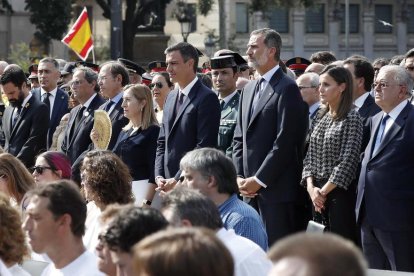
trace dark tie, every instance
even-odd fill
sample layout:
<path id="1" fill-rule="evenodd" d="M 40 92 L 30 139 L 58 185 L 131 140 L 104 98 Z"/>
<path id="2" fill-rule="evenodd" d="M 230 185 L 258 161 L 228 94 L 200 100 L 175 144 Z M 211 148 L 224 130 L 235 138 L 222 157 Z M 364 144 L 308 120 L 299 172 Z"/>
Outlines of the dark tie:
<path id="1" fill-rule="evenodd" d="M 12 129 L 13 129 L 18 119 L 19 119 L 22 107 L 20 106 L 16 108 L 15 106 L 14 111 L 12 123 Z"/>
<path id="2" fill-rule="evenodd" d="M 223 99 L 220 99 L 220 104 L 221 110 L 223 110 L 225 106 L 226 103 L 225 102 Z"/>
<path id="3" fill-rule="evenodd" d="M 391 117 L 388 115 L 387 115 L 383 117 L 379 128 L 377 133 L 374 147 L 373 154 L 375 154 L 379 147 L 382 141 L 386 124 L 387 120 Z"/>
<path id="4" fill-rule="evenodd" d="M 83 114 L 86 108 L 83 105 L 78 112 L 75 119 L 75 127 L 77 127 L 78 126 L 80 121 L 81 121 Z"/>
<path id="5" fill-rule="evenodd" d="M 44 94 L 43 103 L 45 103 L 47 106 L 49 110 L 50 113 L 50 100 L 49 98 L 51 94 L 48 92 Z"/>
<path id="6" fill-rule="evenodd" d="M 107 106 L 105 107 L 105 111 L 108 112 L 109 112 L 110 109 L 114 103 L 112 100 L 109 100 Z"/>
<path id="7" fill-rule="evenodd" d="M 257 83 L 254 93 L 253 100 L 250 113 L 250 117 L 252 116 L 260 98 L 261 94 L 261 92 L 260 94 L 262 88 L 261 86 L 264 80 L 265 79 L 261 78 L 260 79 Z"/>
<path id="8" fill-rule="evenodd" d="M 175 113 L 175 117 L 177 116 L 180 110 L 184 100 L 184 94 L 181 92 L 179 92 L 179 94 L 176 104 Z"/>

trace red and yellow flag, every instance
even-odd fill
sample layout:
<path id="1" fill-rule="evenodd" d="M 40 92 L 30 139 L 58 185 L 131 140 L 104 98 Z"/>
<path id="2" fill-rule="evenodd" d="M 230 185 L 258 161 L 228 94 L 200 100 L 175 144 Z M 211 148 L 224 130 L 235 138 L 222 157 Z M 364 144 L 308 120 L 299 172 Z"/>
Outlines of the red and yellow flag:
<path id="1" fill-rule="evenodd" d="M 91 31 L 86 6 L 82 11 L 79 17 L 68 33 L 61 41 L 74 51 L 84 62 L 87 58 L 89 53 L 93 48 L 92 34 Z"/>

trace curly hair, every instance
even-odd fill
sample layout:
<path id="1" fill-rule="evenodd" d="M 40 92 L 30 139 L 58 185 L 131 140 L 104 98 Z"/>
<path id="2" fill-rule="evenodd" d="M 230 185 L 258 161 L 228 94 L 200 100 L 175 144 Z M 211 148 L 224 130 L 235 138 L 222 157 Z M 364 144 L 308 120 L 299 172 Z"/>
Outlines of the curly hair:
<path id="1" fill-rule="evenodd" d="M 21 218 L 19 212 L 13 207 L 11 205 L 8 198 L 4 194 L 0 193 L 0 258 L 7 264 L 21 263 L 24 257 L 28 255 L 28 248 L 26 244 L 25 237 L 21 224 Z"/>
<path id="2" fill-rule="evenodd" d="M 32 176 L 20 160 L 12 155 L 8 153 L 0 153 L 0 173 L 3 177 L 7 178 L 8 190 L 13 199 L 15 199 L 17 203 L 20 203 L 24 196 L 27 191 L 34 187 L 35 182 Z"/>
<path id="3" fill-rule="evenodd" d="M 133 202 L 132 185 L 132 179 L 127 166 L 117 155 L 110 151 L 103 151 L 95 150 L 88 152 L 85 156 L 81 169 L 81 173 L 82 185 L 87 185 L 88 189 L 88 193 L 90 193 L 93 200 L 97 203 L 106 206 L 113 203 L 126 204 Z"/>

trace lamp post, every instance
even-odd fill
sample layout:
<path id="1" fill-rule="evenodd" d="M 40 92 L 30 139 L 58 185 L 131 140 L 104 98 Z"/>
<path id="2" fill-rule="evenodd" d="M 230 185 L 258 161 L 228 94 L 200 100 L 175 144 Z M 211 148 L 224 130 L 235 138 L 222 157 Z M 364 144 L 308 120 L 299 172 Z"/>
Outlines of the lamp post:
<path id="1" fill-rule="evenodd" d="M 176 15 L 179 22 L 181 26 L 181 32 L 183 39 L 184 42 L 187 42 L 188 35 L 193 31 L 191 30 L 192 26 L 192 20 L 190 13 L 190 9 L 187 3 L 181 1 L 177 3 L 178 10 Z"/>

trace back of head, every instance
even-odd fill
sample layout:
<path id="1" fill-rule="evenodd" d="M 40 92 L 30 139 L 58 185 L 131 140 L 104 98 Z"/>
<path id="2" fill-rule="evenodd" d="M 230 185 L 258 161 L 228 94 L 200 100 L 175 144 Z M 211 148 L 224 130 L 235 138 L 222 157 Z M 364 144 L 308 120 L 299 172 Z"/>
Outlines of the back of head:
<path id="1" fill-rule="evenodd" d="M 285 260 L 303 260 L 306 267 L 306 274 L 300 274 L 304 276 L 363 276 L 366 274 L 367 266 L 365 259 L 359 249 L 350 241 L 348 241 L 337 235 L 328 233 L 322 234 L 299 233 L 287 237 L 279 241 L 271 247 L 268 253 L 270 259 L 275 263 Z"/>
<path id="2" fill-rule="evenodd" d="M 133 245 L 149 235 L 165 228 L 169 225 L 166 220 L 158 210 L 150 208 L 142 208 L 133 206 L 129 206 L 119 211 L 119 212 L 110 223 L 104 236 L 104 239 L 110 249 L 115 251 L 119 250 L 126 253 L 130 253 Z"/>
<path id="3" fill-rule="evenodd" d="M 29 192 L 30 197 L 36 196 L 46 198 L 49 200 L 48 209 L 53 215 L 56 218 L 66 214 L 70 215 L 71 219 L 71 230 L 73 235 L 80 238 L 84 235 L 85 230 L 86 210 L 86 204 L 79 191 L 78 186 L 74 182 L 67 180 L 59 180 L 46 185 L 41 185 L 37 187 Z"/>
<path id="4" fill-rule="evenodd" d="M 161 231 L 144 239 L 134 247 L 134 266 L 136 275 L 161 276 L 180 276 L 187 275 L 210 276 L 232 276 L 234 273 L 234 263 L 231 255 L 227 248 L 218 239 L 213 232 L 206 230 L 191 228 L 178 228 Z"/>
<path id="5" fill-rule="evenodd" d="M 194 59 L 194 64 L 193 69 L 196 74 L 199 60 L 199 54 L 196 48 L 192 45 L 186 42 L 180 42 L 176 44 L 169 47 L 165 50 L 165 54 L 167 54 L 175 51 L 179 51 L 184 61 L 185 62 L 186 62 L 190 59 Z"/>
<path id="6" fill-rule="evenodd" d="M 313 53 L 310 58 L 310 61 L 313 63 L 319 63 L 325 65 L 327 65 L 337 60 L 333 53 L 328 51 L 318 51 L 320 52 Z"/>
<path id="7" fill-rule="evenodd" d="M 216 181 L 219 194 L 220 193 L 225 193 L 231 195 L 238 192 L 237 180 L 237 176 L 235 168 L 230 158 L 226 157 L 224 153 L 219 150 L 212 148 L 201 148 L 189 152 L 181 159 L 180 164 L 180 169 L 190 169 L 198 172 L 205 177 L 213 176 Z"/>
<path id="8" fill-rule="evenodd" d="M 165 211 L 169 212 L 170 216 L 168 219 L 170 223 L 175 226 L 181 226 L 181 222 L 184 220 L 188 220 L 193 227 L 205 227 L 214 231 L 224 227 L 218 210 L 214 202 L 196 190 L 183 187 L 177 187 L 170 192 L 163 198 L 162 207 L 163 213 Z"/>

